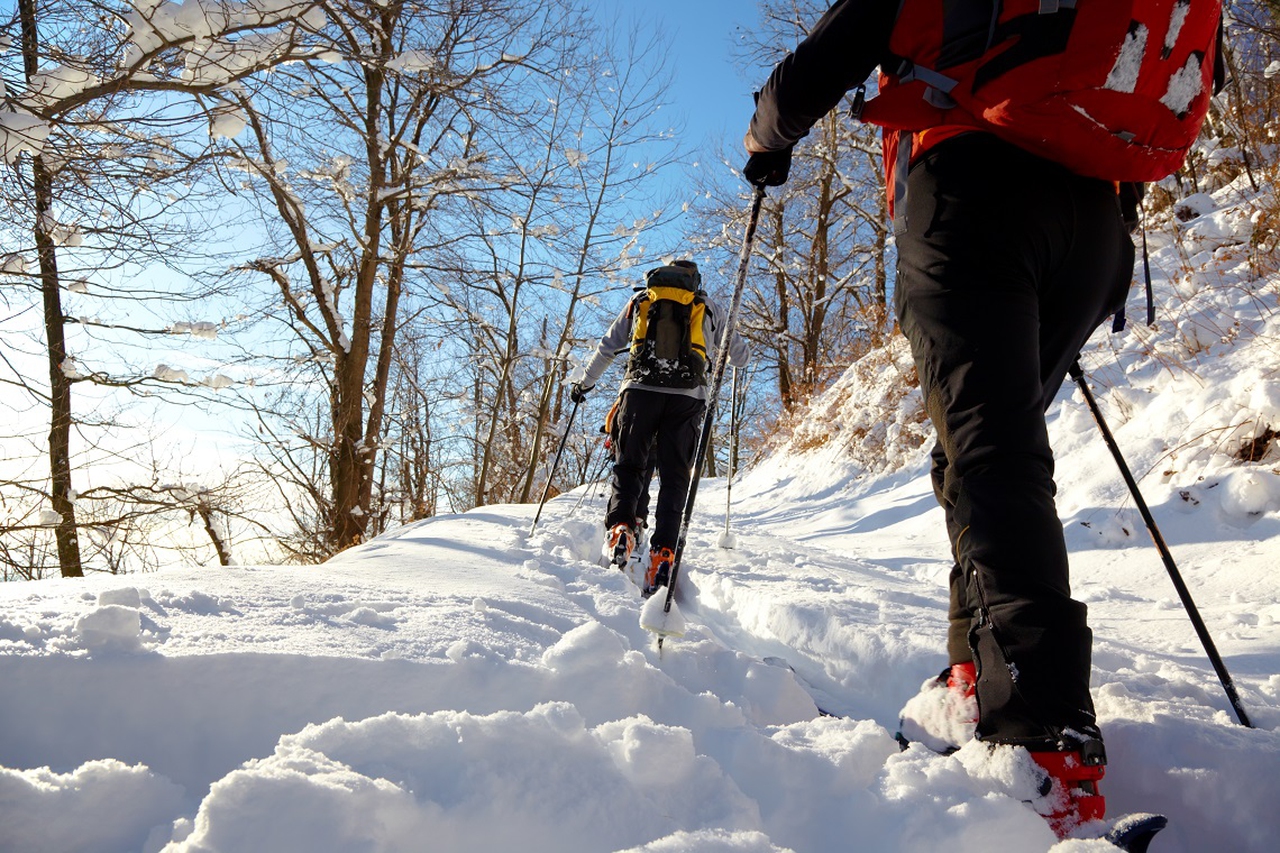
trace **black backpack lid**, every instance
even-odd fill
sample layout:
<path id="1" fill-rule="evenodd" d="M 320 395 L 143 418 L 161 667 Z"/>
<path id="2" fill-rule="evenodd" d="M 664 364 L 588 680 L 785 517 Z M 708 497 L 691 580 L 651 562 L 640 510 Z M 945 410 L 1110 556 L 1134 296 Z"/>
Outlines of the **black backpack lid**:
<path id="1" fill-rule="evenodd" d="M 646 287 L 659 286 L 676 287 L 697 293 L 700 289 L 701 283 L 701 276 L 695 263 L 687 260 L 677 260 L 670 264 L 651 269 L 645 273 Z"/>

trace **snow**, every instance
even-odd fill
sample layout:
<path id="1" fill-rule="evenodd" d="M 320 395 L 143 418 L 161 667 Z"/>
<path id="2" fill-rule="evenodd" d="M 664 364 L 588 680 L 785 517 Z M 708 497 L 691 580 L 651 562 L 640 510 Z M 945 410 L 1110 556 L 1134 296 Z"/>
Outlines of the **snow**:
<path id="1" fill-rule="evenodd" d="M 75 358 L 71 356 L 67 356 L 59 366 L 62 373 L 66 378 L 73 380 L 84 378 L 84 376 L 78 368 L 75 362 Z"/>
<path id="2" fill-rule="evenodd" d="M 38 516 L 37 522 L 40 526 L 51 527 L 56 527 L 62 523 L 62 516 L 54 510 L 45 509 L 47 510 L 41 510 Z"/>
<path id="3" fill-rule="evenodd" d="M 224 388 L 230 387 L 235 384 L 234 380 L 222 374 L 211 374 L 201 380 L 201 384 L 216 390 L 220 390 Z"/>
<path id="4" fill-rule="evenodd" d="M 40 154 L 51 130 L 48 123 L 26 111 L 0 110 L 0 155 L 6 164 L 14 164 L 22 153 L 34 155 Z"/>
<path id="5" fill-rule="evenodd" d="M 218 324 L 208 321 L 200 321 L 190 322 L 180 321 L 174 323 L 170 328 L 170 332 L 174 334 L 189 334 L 195 338 L 206 340 L 217 340 Z"/>
<path id="6" fill-rule="evenodd" d="M 642 627 L 664 638 L 668 636 L 682 637 L 686 630 L 686 622 L 675 600 L 668 605 L 666 601 L 668 589 L 665 585 L 658 588 L 650 598 L 646 600 L 641 608 L 639 622 Z"/>
<path id="7" fill-rule="evenodd" d="M 161 363 L 153 371 L 152 376 L 157 379 L 165 382 L 188 383 L 190 379 L 189 375 L 186 371 Z"/>
<path id="8" fill-rule="evenodd" d="M 77 247 L 83 244 L 84 233 L 77 225 L 55 224 L 49 229 L 49 237 L 56 246 Z"/>
<path id="9" fill-rule="evenodd" d="M 899 705 L 940 665 L 946 553 L 922 478 L 846 501 L 815 488 L 807 500 L 779 502 L 747 480 L 735 486 L 739 551 L 716 550 L 719 514 L 696 525 L 688 554 L 687 635 L 657 655 L 631 582 L 594 561 L 600 503 L 568 494 L 549 503 L 538 535 L 527 534 L 534 507 L 496 506 L 415 524 L 313 567 L 170 568 L 154 574 L 4 585 L 0 629 L 0 712 L 11 725 L 0 740 L 6 849 L 221 851 L 414 850 L 427 837 L 441 850 L 832 850 L 857 837 L 866 850 L 1091 850 L 1098 842 L 1055 843 L 1044 822 L 1016 800 L 1017 779 L 975 747 L 945 759 L 918 747 L 900 753 L 890 735 Z M 1214 832 L 1237 850 L 1265 850 L 1276 823 L 1265 805 L 1280 795 L 1280 689 L 1276 587 L 1264 537 L 1224 536 L 1205 508 L 1176 526 L 1176 545 L 1201 542 L 1217 551 L 1218 561 L 1186 561 L 1259 730 L 1236 726 L 1180 611 L 1168 604 L 1149 547 L 1132 542 L 1080 552 L 1077 582 L 1093 609 L 1098 638 L 1094 684 L 1112 759 L 1106 790 L 1114 810 L 1165 809 L 1175 817 L 1162 850 L 1196 850 Z M 707 506 L 721 505 L 723 481 L 706 482 Z M 820 717 L 813 698 L 848 717 Z M 1257 522 L 1274 534 L 1275 514 Z"/>
<path id="10" fill-rule="evenodd" d="M 1136 87 L 1142 60 L 1145 52 L 1149 31 L 1147 25 L 1139 25 L 1128 34 L 1118 54 L 1117 59 L 1105 83 L 1105 88 L 1121 92 L 1134 92 Z"/>
<path id="11" fill-rule="evenodd" d="M 1174 6 L 1171 19 L 1164 40 L 1164 45 L 1166 52 L 1171 52 L 1176 47 L 1177 41 L 1187 17 L 1190 7 L 1190 3 L 1179 3 Z"/>
<path id="12" fill-rule="evenodd" d="M 587 485 L 549 501 L 531 535 L 535 506 L 493 506 L 404 526 L 317 566 L 168 567 L 154 573 L 0 584 L 0 850 L 304 853 L 439 850 L 823 853 L 831 850 L 1100 853 L 1113 848 L 1088 834 L 1059 843 L 1031 807 L 1021 766 L 973 741 L 950 757 L 894 742 L 899 711 L 943 665 L 949 546 L 925 471 L 929 435 L 899 342 L 857 365 L 811 406 L 809 421 L 732 485 L 732 550 L 716 546 L 724 534 L 725 480 L 703 482 L 677 596 L 684 637 L 668 637 L 660 655 L 632 580 L 598 563 L 603 500 Z M 1241 462 L 1239 451 L 1279 421 L 1277 280 L 1256 280 L 1246 237 L 1253 202 L 1229 189 L 1180 201 L 1178 225 L 1150 232 L 1158 327 L 1098 332 L 1082 358 L 1093 388 L 1257 729 L 1240 726 L 1077 389 L 1064 387 L 1049 415 L 1075 596 L 1088 604 L 1094 633 L 1093 690 L 1111 761 L 1102 784 L 1110 814 L 1159 810 L 1172 818 L 1153 851 L 1272 851 L 1280 821 L 1280 501 L 1279 452 L 1262 441 L 1260 462 Z M 186 382 L 186 374 L 160 365 L 156 377 Z"/>
<path id="13" fill-rule="evenodd" d="M 187 66 L 194 76 L 209 82 L 208 74 L 217 64 L 228 60 L 240 41 L 248 40 L 244 45 L 247 55 L 269 47 L 246 36 L 231 43 L 210 43 L 211 39 L 224 38 L 229 34 L 249 27 L 270 27 L 283 23 L 296 23 L 313 30 L 323 26 L 326 20 L 323 10 L 311 0 L 245 0 L 235 3 L 228 3 L 187 0 L 181 3 L 164 0 L 136 0 L 133 11 L 124 16 L 130 30 L 131 45 L 125 63 L 132 66 L 145 55 L 156 51 L 166 44 L 184 43 L 191 39 L 208 49 L 210 60 L 204 61 L 193 52 Z"/>
<path id="14" fill-rule="evenodd" d="M 293 43 L 294 34 L 287 31 L 244 34 L 231 43 L 209 43 L 202 52 L 190 51 L 186 53 L 186 66 L 181 76 L 184 81 L 201 86 L 218 86 L 267 63 L 273 58 L 286 55 Z"/>
<path id="15" fill-rule="evenodd" d="M 431 73 L 441 70 L 441 61 L 435 53 L 425 50 L 410 50 L 398 54 L 386 63 L 386 67 L 390 70 L 402 73 Z"/>
<path id="16" fill-rule="evenodd" d="M 66 66 L 58 66 L 46 72 L 41 72 L 33 75 L 28 83 L 26 100 L 38 106 L 48 105 L 75 96 L 84 90 L 101 82 L 100 78 L 83 69 Z"/>
<path id="17" fill-rule="evenodd" d="M 1192 55 L 1180 70 L 1171 77 L 1167 91 L 1160 101 L 1176 115 L 1183 115 L 1193 102 L 1204 90 L 1204 73 L 1199 56 Z"/>
<path id="18" fill-rule="evenodd" d="M 211 118 L 209 134 L 211 138 L 223 137 L 230 139 L 240 134 L 246 128 L 248 121 L 242 110 L 234 109 L 232 110 L 222 110 L 215 113 Z"/>

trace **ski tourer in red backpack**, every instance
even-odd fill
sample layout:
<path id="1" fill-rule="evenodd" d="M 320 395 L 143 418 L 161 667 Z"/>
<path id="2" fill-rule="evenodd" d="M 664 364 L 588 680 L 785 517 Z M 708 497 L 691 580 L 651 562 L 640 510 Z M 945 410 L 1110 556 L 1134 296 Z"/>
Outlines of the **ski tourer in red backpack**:
<path id="1" fill-rule="evenodd" d="M 1131 280 L 1135 252 L 1122 213 L 1121 192 L 1138 182 L 1159 180 L 1179 168 L 1198 133 L 1220 74 L 1220 0 L 843 0 L 832 5 L 801 44 L 777 65 L 762 90 L 744 142 L 750 156 L 743 174 L 755 185 L 779 185 L 787 179 L 793 146 L 852 89 L 855 116 L 884 128 L 884 159 L 898 254 L 894 309 L 911 346 L 926 406 L 937 433 L 930 472 L 952 546 L 947 669 L 904 708 L 902 734 L 945 751 L 974 737 L 996 748 L 1025 748 L 1042 783 L 1035 806 L 1061 838 L 1105 815 L 1098 786 L 1107 760 L 1089 689 L 1092 638 L 1084 605 L 1070 597 L 1066 544 L 1054 501 L 1053 461 L 1044 415 L 1081 347 L 1101 321 L 1121 307 Z M 874 97 L 864 97 L 863 83 L 880 66 Z"/>

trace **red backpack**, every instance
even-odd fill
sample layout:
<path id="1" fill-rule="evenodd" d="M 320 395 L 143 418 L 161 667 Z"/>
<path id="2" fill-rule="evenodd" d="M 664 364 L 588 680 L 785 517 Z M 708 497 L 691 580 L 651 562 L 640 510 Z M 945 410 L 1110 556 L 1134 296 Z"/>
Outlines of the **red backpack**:
<path id="1" fill-rule="evenodd" d="M 886 128 L 886 168 L 906 175 L 893 131 L 917 131 L 944 126 L 980 128 L 1085 176 L 1125 182 L 1159 181 L 1179 168 L 1198 134 L 1212 96 L 1220 36 L 1221 0 L 902 0 L 888 47 L 892 58 L 882 63 L 879 95 L 855 107 L 855 117 Z"/>

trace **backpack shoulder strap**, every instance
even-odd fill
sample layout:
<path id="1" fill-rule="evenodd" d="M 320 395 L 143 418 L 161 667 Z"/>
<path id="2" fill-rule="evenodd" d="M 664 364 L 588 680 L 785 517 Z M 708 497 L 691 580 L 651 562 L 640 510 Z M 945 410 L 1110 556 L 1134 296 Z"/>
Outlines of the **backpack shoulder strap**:
<path id="1" fill-rule="evenodd" d="M 1220 16 L 1216 39 L 1213 79 L 1213 91 L 1215 95 L 1219 93 L 1225 88 L 1227 76 L 1227 68 L 1225 55 L 1224 32 L 1224 18 Z"/>
<path id="2" fill-rule="evenodd" d="M 639 290 L 629 301 L 626 311 L 628 317 L 634 320 L 638 306 L 649 298 L 648 290 Z"/>

